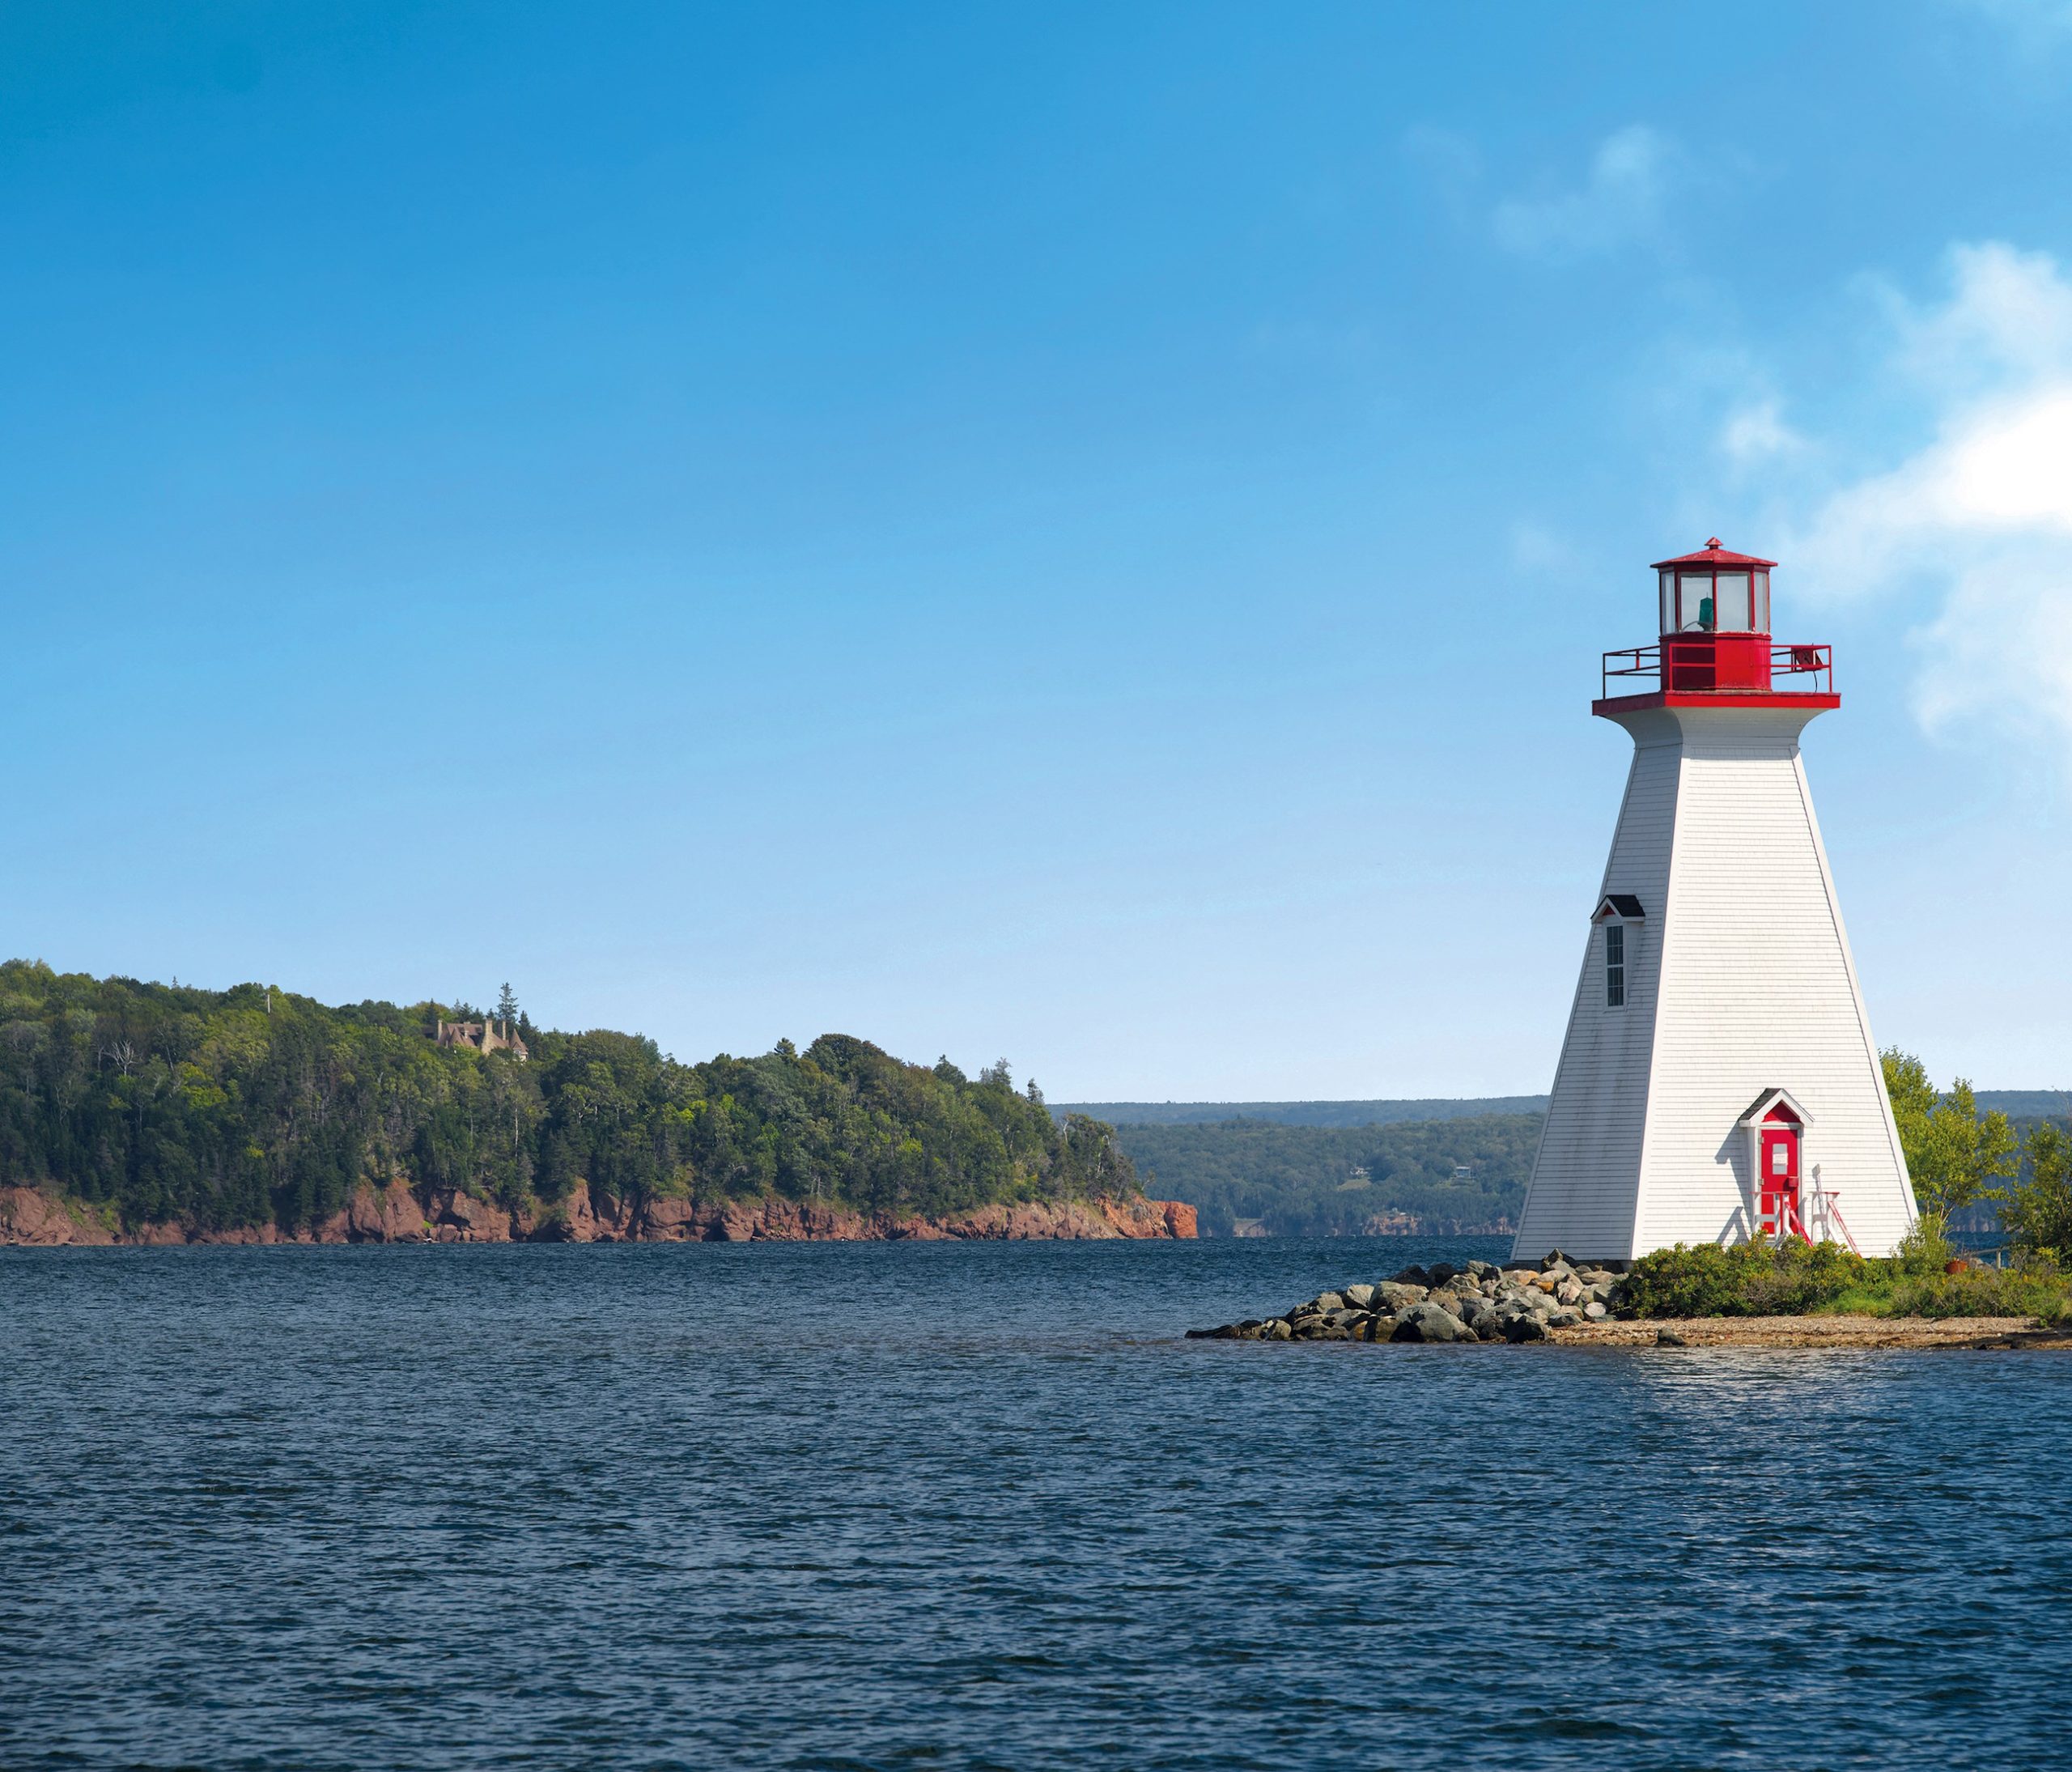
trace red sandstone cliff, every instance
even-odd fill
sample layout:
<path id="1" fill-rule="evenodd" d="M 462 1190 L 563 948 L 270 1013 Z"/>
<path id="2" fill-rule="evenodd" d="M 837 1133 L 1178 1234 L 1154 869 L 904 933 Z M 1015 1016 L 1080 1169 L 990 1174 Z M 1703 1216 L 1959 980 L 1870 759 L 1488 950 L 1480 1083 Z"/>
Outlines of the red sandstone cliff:
<path id="1" fill-rule="evenodd" d="M 408 1242 L 869 1240 L 1194 1239 L 1197 1234 L 1195 1209 L 1184 1202 L 1146 1200 L 998 1204 L 945 1217 L 865 1215 L 851 1210 L 780 1200 L 706 1202 L 663 1199 L 643 1204 L 593 1199 L 586 1183 L 578 1182 L 566 1198 L 536 1215 L 510 1212 L 452 1189 L 434 1189 L 422 1196 L 400 1178 L 379 1190 L 363 1185 L 346 1208 L 315 1227 L 287 1237 L 272 1224 L 204 1231 L 176 1224 L 152 1224 L 114 1230 L 95 1213 L 33 1188 L 0 1187 L 0 1244 L 22 1245 Z"/>

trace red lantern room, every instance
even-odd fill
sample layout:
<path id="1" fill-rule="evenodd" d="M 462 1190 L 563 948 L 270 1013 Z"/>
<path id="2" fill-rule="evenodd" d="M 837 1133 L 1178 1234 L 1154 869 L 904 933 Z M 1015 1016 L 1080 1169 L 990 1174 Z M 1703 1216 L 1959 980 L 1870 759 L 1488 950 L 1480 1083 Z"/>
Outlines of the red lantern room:
<path id="1" fill-rule="evenodd" d="M 1604 654 L 1603 695 L 1593 711 L 1607 714 L 1646 706 L 1703 705 L 1832 708 L 1840 704 L 1832 691 L 1831 647 L 1808 643 L 1775 644 L 1771 632 L 1771 572 L 1777 562 L 1725 550 L 1716 536 L 1698 551 L 1657 563 L 1659 644 Z M 1655 691 L 1611 696 L 1611 679 L 1653 677 Z M 1778 677 L 1799 680 L 1778 686 Z"/>

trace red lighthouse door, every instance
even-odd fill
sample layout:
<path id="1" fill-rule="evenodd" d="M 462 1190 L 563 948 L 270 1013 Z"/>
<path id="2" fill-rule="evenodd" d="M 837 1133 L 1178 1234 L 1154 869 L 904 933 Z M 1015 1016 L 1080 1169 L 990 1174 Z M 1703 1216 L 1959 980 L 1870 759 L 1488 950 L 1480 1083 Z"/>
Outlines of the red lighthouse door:
<path id="1" fill-rule="evenodd" d="M 1799 1128 L 1790 1124 L 1767 1123 L 1760 1129 L 1759 1196 L 1760 1227 L 1764 1234 L 1773 1235 L 1790 1230 L 1804 1235 L 1799 1198 Z"/>

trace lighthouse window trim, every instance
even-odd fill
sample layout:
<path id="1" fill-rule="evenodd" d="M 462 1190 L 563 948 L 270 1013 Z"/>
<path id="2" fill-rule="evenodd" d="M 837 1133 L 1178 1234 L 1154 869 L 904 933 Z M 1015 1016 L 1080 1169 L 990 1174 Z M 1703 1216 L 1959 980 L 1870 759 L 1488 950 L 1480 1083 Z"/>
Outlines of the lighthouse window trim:
<path id="1" fill-rule="evenodd" d="M 1622 1008 L 1625 1002 L 1625 928 L 1621 923 L 1609 923 L 1605 925 L 1605 977 L 1607 1007 Z"/>

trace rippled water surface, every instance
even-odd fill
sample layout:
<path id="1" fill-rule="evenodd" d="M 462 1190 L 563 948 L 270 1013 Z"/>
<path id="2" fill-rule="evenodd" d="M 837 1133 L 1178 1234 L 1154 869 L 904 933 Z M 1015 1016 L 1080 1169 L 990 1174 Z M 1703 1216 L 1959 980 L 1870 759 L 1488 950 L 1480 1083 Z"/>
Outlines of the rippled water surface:
<path id="1" fill-rule="evenodd" d="M 1388 1241 L 1180 1245 L 712 1246 L 7 1251 L 0 1262 L 0 1766 L 53 1766 L 1035 1768 L 2072 1766 L 2071 1358 L 2042 1353 L 1739 1353 L 1186 1343 L 1177 1333 L 1431 1257 L 1493 1248 Z"/>

